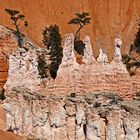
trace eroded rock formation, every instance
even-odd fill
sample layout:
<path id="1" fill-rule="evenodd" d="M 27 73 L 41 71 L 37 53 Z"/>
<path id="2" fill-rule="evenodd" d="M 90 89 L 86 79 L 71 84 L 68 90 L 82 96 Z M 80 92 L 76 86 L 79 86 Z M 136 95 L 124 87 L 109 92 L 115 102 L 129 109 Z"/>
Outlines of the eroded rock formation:
<path id="1" fill-rule="evenodd" d="M 91 0 L 87 1 L 83 0 L 70 1 L 56 0 L 51 1 L 49 0 L 40 0 L 36 1 L 24 0 L 2 0 L 0 5 L 1 15 L 1 19 L 0 24 L 10 27 L 13 27 L 10 22 L 8 16 L 4 10 L 5 8 L 16 9 L 20 11 L 24 14 L 29 24 L 28 28 L 23 30 L 27 36 L 29 36 L 37 43 L 41 44 L 42 36 L 42 31 L 46 25 L 55 24 L 57 23 L 60 27 L 63 35 L 69 32 L 74 32 L 77 28 L 67 24 L 68 21 L 73 17 L 75 13 L 79 12 L 84 11 L 89 13 L 92 19 L 91 24 L 90 24 L 82 30 L 83 36 L 89 34 L 92 39 L 95 51 L 98 48 L 103 48 L 105 47 L 108 51 L 109 58 L 112 58 L 114 50 L 111 48 L 114 44 L 114 39 L 117 34 L 121 35 L 124 42 L 124 46 L 123 51 L 127 53 L 128 47 L 133 42 L 137 27 L 137 20 L 139 19 L 140 11 L 140 0 L 118 0 L 120 1 L 114 0 Z"/>
<path id="2" fill-rule="evenodd" d="M 119 62 L 122 61 L 121 46 L 122 48 L 122 41 L 120 36 L 117 36 L 115 39 L 115 49 L 114 56 L 114 60 Z"/>
<path id="3" fill-rule="evenodd" d="M 42 140 L 88 140 L 98 139 L 99 140 L 103 140 L 107 139 L 108 140 L 112 139 L 121 140 L 139 140 L 140 129 L 139 118 L 140 113 L 139 110 L 140 101 L 121 101 L 115 94 L 111 93 L 104 93 L 100 94 L 88 93 L 84 95 L 80 96 L 59 96 L 61 95 L 50 96 L 47 98 L 38 98 L 36 95 L 36 98 L 31 98 L 31 94 L 28 89 L 17 88 L 13 92 L 11 97 L 5 100 L 4 107 L 7 113 L 6 116 L 7 119 L 6 124 L 6 129 L 10 128 L 16 133 L 26 136 L 30 138 L 34 138 Z"/>
<path id="4" fill-rule="evenodd" d="M 112 139 L 121 140 L 139 140 L 140 133 L 139 118 L 139 99 L 130 101 L 123 101 L 123 99 L 132 99 L 137 91 L 133 85 L 134 83 L 125 67 L 121 61 L 112 61 L 110 64 L 105 61 L 102 63 L 97 62 L 92 54 L 92 49 L 89 37 L 86 37 L 84 41 L 86 45 L 83 58 L 84 63 L 80 65 L 76 62 L 76 58 L 73 47 L 73 34 L 68 34 L 65 39 L 62 63 L 58 69 L 57 76 L 55 80 L 49 77 L 45 79 L 41 79 L 38 72 L 37 53 L 41 52 L 41 50 L 34 47 L 27 50 L 19 48 L 15 49 L 9 58 L 9 68 L 8 79 L 4 87 L 5 91 L 6 99 L 3 106 L 6 112 L 6 126 L 5 130 L 12 129 L 14 133 L 31 138 L 53 140 L 87 140 L 85 139 L 91 140 L 95 139 L 102 140 L 106 139 L 108 140 Z M 139 84 L 139 80 L 134 84 Z"/>
<path id="5" fill-rule="evenodd" d="M 52 1 L 48 0 L 31 1 L 27 0 L 3 0 L 0 5 L 1 15 L 0 23 L 11 28 L 11 23 L 9 22 L 9 18 L 4 11 L 5 8 L 17 9 L 26 16 L 29 26 L 27 30 L 23 30 L 26 36 L 30 36 L 33 40 L 39 44 L 42 44 L 41 40 L 42 29 L 47 25 L 56 23 L 60 26 L 63 35 L 69 32 L 75 31 L 75 27 L 68 25 L 67 23 L 78 11 L 88 11 L 92 19 L 91 24 L 86 27 L 82 31 L 83 37 L 88 34 L 93 38 L 86 37 L 84 38 L 85 47 L 83 59 L 83 62 L 80 66 L 76 61 L 75 53 L 73 49 L 73 35 L 71 34 L 66 36 L 64 48 L 64 56 L 55 80 L 51 79 L 50 77 L 42 80 L 40 77 L 37 67 L 37 54 L 41 52 L 41 49 L 36 49 L 35 45 L 28 40 L 24 41 L 26 48 L 31 48 L 27 51 L 21 49 L 17 49 L 17 41 L 15 35 L 9 30 L 0 26 L 0 91 L 4 84 L 6 98 L 3 106 L 6 113 L 6 125 L 3 119 L 0 118 L 1 129 L 9 130 L 10 129 L 15 133 L 26 136 L 33 139 L 52 140 L 136 140 L 140 140 L 140 129 L 139 118 L 140 114 L 139 109 L 140 106 L 139 97 L 135 97 L 136 100 L 124 101 L 120 97 L 132 99 L 134 94 L 140 92 L 140 72 L 137 71 L 135 76 L 130 77 L 125 67 L 121 61 L 120 48 L 119 50 L 114 48 L 114 38 L 119 34 L 122 37 L 123 45 L 121 49 L 123 53 L 128 53 L 130 44 L 133 42 L 137 26 L 137 20 L 140 14 L 140 0 L 122 0 L 118 1 L 114 0 L 88 0 L 90 1 L 80 0 L 73 1 L 55 0 Z M 0 130 L 0 139 L 4 140 L 13 139 L 23 139 L 10 133 L 4 132 Z M 95 60 L 92 52 L 97 55 L 97 49 L 105 48 L 107 55 L 104 51 L 100 50 L 99 62 Z M 115 58 L 111 63 L 107 62 L 107 56 L 110 61 L 114 53 L 114 49 L 115 49 L 119 57 Z M 5 114 L 0 113 L 5 119 Z"/>
<path id="6" fill-rule="evenodd" d="M 11 35 L 11 31 L 2 26 L 0 26 L 0 91 L 1 89 L 5 83 L 7 79 L 8 69 L 8 60 L 9 56 L 12 52 L 13 49 L 17 47 L 17 44 L 15 36 L 12 33 Z"/>
<path id="7" fill-rule="evenodd" d="M 84 64 L 91 64 L 95 62 L 95 58 L 94 57 L 91 43 L 90 38 L 91 37 L 87 36 L 83 39 L 83 43 L 85 44 L 84 55 L 82 60 Z"/>
<path id="8" fill-rule="evenodd" d="M 105 52 L 104 53 L 102 49 L 99 50 L 99 55 L 97 59 L 98 62 L 101 63 L 107 63 L 108 62 L 108 58 Z"/>
<path id="9" fill-rule="evenodd" d="M 36 59 L 32 60 L 32 54 L 34 53 L 33 48 L 37 48 L 37 45 L 33 44 L 29 39 L 25 37 L 23 40 L 23 46 L 26 48 L 24 49 L 16 50 L 17 46 L 18 48 L 17 39 L 15 35 L 14 35 L 13 31 L 0 25 L 0 90 L 2 89 L 4 85 L 7 80 L 8 74 L 9 65 L 10 65 L 11 73 L 12 75 L 12 71 L 13 71 L 13 76 L 15 72 L 19 72 L 17 67 L 23 67 L 22 66 L 22 64 L 19 66 L 16 65 L 16 64 L 21 62 L 22 61 L 19 59 L 24 59 L 26 57 L 26 59 L 29 55 L 28 56 L 23 56 L 26 55 L 25 49 L 33 49 L 32 50 L 32 52 L 29 51 L 28 53 L 30 53 L 30 59 L 33 61 L 35 60 L 36 62 Z M 28 69 L 28 66 L 26 66 L 25 69 Z M 11 57 L 10 60 L 10 64 L 9 61 L 9 57 Z M 14 68 L 11 66 L 14 65 Z M 16 71 L 11 70 L 13 69 Z M 14 53 L 13 54 L 13 55 L 10 54 Z M 21 52 L 21 57 L 20 55 Z M 28 63 L 26 60 L 25 61 Z M 19 61 L 20 61 L 20 62 L 16 62 Z M 24 63 L 23 61 L 22 62 L 23 63 Z M 10 72 L 9 73 L 10 75 Z"/>
<path id="10" fill-rule="evenodd" d="M 38 84 L 40 84 L 39 76 L 38 71 L 37 54 L 37 50 L 28 50 L 28 53 L 24 48 L 20 48 L 16 50 L 15 50 L 9 58 L 9 65 L 8 78 L 4 88 L 8 90 L 8 89 L 11 90 L 13 86 L 14 87 L 22 87 L 27 86 L 31 88 L 33 90 L 37 89 Z M 14 84 L 11 84 L 12 83 Z"/>
<path id="11" fill-rule="evenodd" d="M 62 63 L 59 68 L 56 79 L 54 80 L 50 78 L 49 79 L 41 80 L 40 75 L 39 77 L 38 70 L 37 53 L 41 51 L 41 49 L 30 49 L 26 52 L 25 49 L 16 49 L 13 53 L 9 58 L 9 74 L 8 79 L 5 85 L 5 89 L 11 91 L 15 87 L 24 87 L 34 91 L 41 90 L 47 93 L 47 95 L 54 94 L 62 94 L 60 95 L 75 93 L 81 94 L 86 93 L 105 91 L 110 91 L 114 92 L 122 97 L 126 97 L 131 98 L 136 91 L 133 85 L 133 82 L 125 66 L 121 61 L 117 61 L 113 60 L 111 63 L 107 63 L 107 55 L 101 51 L 98 58 L 98 63 L 95 59 L 92 53 L 92 49 L 89 37 L 86 37 L 85 42 L 88 42 L 85 47 L 83 59 L 84 63 L 80 65 L 76 62 L 76 57 L 74 52 L 73 41 L 73 34 L 68 34 L 65 39 L 63 55 Z M 41 82 L 45 80 L 47 82 Z"/>
<path id="12" fill-rule="evenodd" d="M 133 86 L 133 82 L 130 77 L 126 68 L 121 61 L 116 61 L 114 60 L 110 63 L 106 63 L 108 62 L 107 55 L 101 51 L 97 60 L 98 61 L 97 63 L 92 53 L 92 49 L 89 37 L 86 37 L 88 42 L 86 45 L 84 52 L 83 60 L 83 64 L 79 65 L 76 61 L 75 55 L 73 51 L 73 40 L 68 46 L 64 46 L 64 56 L 66 56 L 62 60 L 62 64 L 61 64 L 56 78 L 53 82 L 53 87 L 52 88 L 48 86 L 47 85 L 46 91 L 47 89 L 47 93 L 61 94 L 80 93 L 80 94 L 85 93 L 90 93 L 96 91 L 96 92 L 105 91 L 111 91 L 115 92 L 121 96 L 127 97 L 127 96 L 131 98 L 133 92 L 135 94 L 135 90 Z M 65 55 L 66 51 L 69 55 L 67 56 Z M 69 36 L 72 34 L 68 35 Z"/>

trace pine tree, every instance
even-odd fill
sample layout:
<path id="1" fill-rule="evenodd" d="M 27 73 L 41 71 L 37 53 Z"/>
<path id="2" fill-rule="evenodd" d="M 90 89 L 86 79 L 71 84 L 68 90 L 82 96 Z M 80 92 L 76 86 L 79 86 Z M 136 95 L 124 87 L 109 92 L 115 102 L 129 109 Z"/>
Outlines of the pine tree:
<path id="1" fill-rule="evenodd" d="M 123 55 L 122 59 L 123 57 L 123 62 L 126 66 L 127 70 L 129 71 L 130 75 L 131 76 L 135 75 L 136 70 L 139 68 L 140 68 L 140 61 L 139 57 L 136 57 L 136 58 L 132 55 L 131 57 L 131 53 L 134 54 L 132 53 L 133 51 L 139 54 L 140 56 L 140 25 L 139 23 L 138 31 L 134 40 L 134 42 L 130 47 L 130 51 L 129 55 Z"/>
<path id="2" fill-rule="evenodd" d="M 139 23 L 138 31 L 136 35 L 136 37 L 134 41 L 134 47 L 139 54 L 140 52 L 140 25 Z"/>
<path id="3" fill-rule="evenodd" d="M 10 16 L 10 21 L 11 19 L 13 26 L 14 24 L 16 31 L 15 29 L 15 33 L 17 37 L 18 42 L 18 46 L 21 48 L 23 45 L 23 36 L 20 30 L 21 22 L 23 21 L 24 26 L 27 27 L 28 25 L 27 21 L 24 20 L 25 16 L 22 14 L 20 14 L 20 12 L 16 10 L 9 9 L 5 9 L 5 10 Z"/>
<path id="4" fill-rule="evenodd" d="M 46 46 L 50 53 L 50 57 L 51 63 L 49 67 L 51 76 L 55 79 L 57 74 L 57 70 L 58 70 L 60 63 L 61 65 L 62 55 L 63 57 L 61 43 L 62 40 L 61 35 L 59 29 L 60 28 L 56 25 L 50 25 L 49 27 L 45 27 L 44 31 L 43 32 L 43 42 L 45 46 Z"/>
<path id="5" fill-rule="evenodd" d="M 77 16 L 75 18 L 69 19 L 71 20 L 67 23 L 69 24 L 73 24 L 78 25 L 78 28 L 75 35 L 75 41 L 78 40 L 80 40 L 80 31 L 85 25 L 90 24 L 91 17 L 90 19 L 89 14 L 90 13 L 84 12 L 80 13 L 76 13 L 75 15 Z"/>
<path id="6" fill-rule="evenodd" d="M 70 24 L 78 25 L 78 28 L 75 34 L 74 39 L 74 48 L 78 54 L 83 55 L 84 55 L 84 51 L 85 45 L 81 39 L 80 41 L 80 32 L 83 27 L 89 24 L 90 24 L 91 17 L 90 19 L 89 14 L 90 13 L 84 12 L 80 13 L 76 13 L 75 15 L 77 16 L 75 18 L 69 19 L 71 20 L 67 23 Z"/>

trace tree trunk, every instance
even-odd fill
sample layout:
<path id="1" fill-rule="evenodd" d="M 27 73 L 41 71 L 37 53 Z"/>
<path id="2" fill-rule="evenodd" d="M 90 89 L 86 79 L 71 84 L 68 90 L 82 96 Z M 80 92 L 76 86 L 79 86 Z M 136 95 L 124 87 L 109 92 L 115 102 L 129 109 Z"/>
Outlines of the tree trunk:
<path id="1" fill-rule="evenodd" d="M 80 31 L 83 26 L 80 26 L 75 35 L 74 40 L 75 41 L 80 39 L 80 36 L 79 38 L 77 37 Z"/>

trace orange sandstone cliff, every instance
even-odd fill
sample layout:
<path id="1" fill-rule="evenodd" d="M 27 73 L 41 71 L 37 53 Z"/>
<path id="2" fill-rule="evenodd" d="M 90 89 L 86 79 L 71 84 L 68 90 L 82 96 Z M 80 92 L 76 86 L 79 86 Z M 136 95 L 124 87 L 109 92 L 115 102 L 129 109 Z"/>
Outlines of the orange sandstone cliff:
<path id="1" fill-rule="evenodd" d="M 24 136 L 28 139 L 39 139 L 58 140 L 81 139 L 85 140 L 87 139 L 91 140 L 96 139 L 102 140 L 103 139 L 113 139 L 122 140 L 130 138 L 130 139 L 139 140 L 140 127 L 139 126 L 139 97 L 134 94 L 140 90 L 140 81 L 131 78 L 125 66 L 119 58 L 114 56 L 112 61 L 108 63 L 107 55 L 100 50 L 100 53 L 96 61 L 94 57 L 89 36 L 84 37 L 85 47 L 83 59 L 83 64 L 79 65 L 76 61 L 76 57 L 73 48 L 73 34 L 66 35 L 63 50 L 63 58 L 55 80 L 49 77 L 42 80 L 38 72 L 38 64 L 37 57 L 39 53 L 45 50 L 37 47 L 29 41 L 25 39 L 24 45 L 30 49 L 27 51 L 23 48 L 16 48 L 15 37 L 10 31 L 2 26 L 0 27 L 3 32 L 2 40 L 4 41 L 9 32 L 9 41 L 2 45 L 4 49 L 10 41 L 14 49 L 10 55 L 9 55 L 11 51 L 6 49 L 3 56 L 8 57 L 9 68 L 7 81 L 4 86 L 6 99 L 3 102 L 3 108 L 6 112 L 0 115 L 1 125 L 1 129 L 5 130 L 9 130 L 19 135 Z M 17 138 L 22 139 L 14 134 L 0 131 L 0 138 L 8 140 Z M 135 100 L 125 101 L 122 99 L 130 99 L 136 98 Z"/>
<path id="2" fill-rule="evenodd" d="M 13 27 L 6 12 L 3 10 L 6 8 L 16 9 L 20 11 L 25 15 L 29 25 L 28 29 L 22 29 L 26 36 L 32 38 L 33 42 L 34 42 L 42 46 L 42 31 L 45 26 L 49 26 L 51 24 L 58 24 L 63 35 L 70 32 L 75 32 L 77 26 L 67 25 L 68 20 L 73 17 L 76 12 L 80 12 L 84 11 L 89 12 L 92 19 L 91 24 L 86 27 L 82 30 L 82 37 L 88 34 L 91 39 L 95 58 L 98 54 L 99 48 L 105 48 L 106 53 L 108 54 L 109 60 L 111 60 L 113 55 L 114 47 L 114 39 L 118 34 L 122 36 L 123 42 L 122 53 L 128 53 L 130 44 L 133 42 L 136 31 L 138 21 L 140 13 L 140 0 L 118 0 L 120 1 L 112 0 L 86 0 L 88 1 L 82 0 L 71 1 L 67 0 L 66 1 L 60 0 L 55 0 L 51 1 L 47 0 L 2 0 L 0 3 L 0 7 L 1 17 L 0 24 L 1 24 L 10 28 L 14 28 Z M 0 76 L 0 85 L 3 85 L 6 79 L 7 75 L 7 66 L 6 61 L 2 54 L 3 49 L 7 51 L 10 47 L 2 48 L 2 45 L 0 47 L 0 72 L 4 73 Z M 5 41 L 9 42 L 8 41 L 8 36 Z M 2 44 L 2 39 L 0 43 Z"/>
<path id="3" fill-rule="evenodd" d="M 26 17 L 29 23 L 29 28 L 23 30 L 27 40 L 29 36 L 33 41 L 26 40 L 25 39 L 24 45 L 31 48 L 27 52 L 23 49 L 17 49 L 17 42 L 15 36 L 6 28 L 0 25 L 0 89 L 4 86 L 5 90 L 6 100 L 3 101 L 3 107 L 5 112 L 0 107 L 0 129 L 5 130 L 11 129 L 16 134 L 28 137 L 30 139 L 67 140 L 87 140 L 85 139 L 91 140 L 95 139 L 102 140 L 109 139 L 124 140 L 128 139 L 135 140 L 139 140 L 140 136 L 140 132 L 139 117 L 140 113 L 139 109 L 140 103 L 139 97 L 134 95 L 140 91 L 139 71 L 135 76 L 131 77 L 121 61 L 117 62 L 113 59 L 114 49 L 114 40 L 117 35 L 121 35 L 123 42 L 122 49 L 122 53 L 128 53 L 130 44 L 133 42 L 137 29 L 137 24 L 140 12 L 140 0 L 86 0 L 78 0 L 74 1 L 64 0 L 52 0 L 4 0 L 0 2 L 1 19 L 0 24 L 12 28 L 9 18 L 4 11 L 5 8 L 8 8 L 20 10 Z M 83 64 L 79 65 L 76 60 L 73 50 L 73 41 L 68 37 L 64 44 L 63 59 L 58 72 L 57 78 L 54 80 L 50 78 L 42 80 L 38 74 L 37 63 L 37 55 L 41 50 L 31 42 L 36 42 L 41 48 L 42 44 L 42 38 L 41 33 L 44 27 L 56 23 L 59 25 L 63 35 L 70 32 L 74 32 L 76 27 L 68 25 L 67 21 L 74 16 L 75 12 L 88 11 L 93 21 L 83 31 L 82 37 L 85 41 L 88 49 L 83 58 Z M 14 140 L 18 139 L 21 140 L 22 138 L 11 133 L 5 132 L 0 130 L 0 140 Z M 100 48 L 104 48 L 106 52 L 104 60 L 99 59 L 100 55 L 97 60 L 95 58 L 98 54 Z M 124 101 L 123 98 L 128 99 L 135 98 L 135 100 L 129 101 Z M 85 35 L 91 36 L 85 39 Z M 109 57 L 109 61 L 107 61 L 107 56 Z M 32 49 L 30 45 L 35 48 Z M 93 54 L 91 48 L 93 48 Z"/>
<path id="4" fill-rule="evenodd" d="M 33 1 L 27 0 L 4 0 L 0 2 L 0 7 L 1 17 L 0 24 L 12 28 L 9 18 L 7 14 L 4 10 L 6 8 L 16 9 L 20 11 L 25 15 L 28 22 L 29 22 L 29 26 L 27 29 L 23 29 L 26 36 L 30 36 L 35 43 L 42 44 L 41 39 L 42 41 L 42 31 L 45 26 L 52 24 L 58 24 L 61 30 L 63 35 L 70 32 L 74 32 L 77 26 L 68 25 L 67 22 L 73 17 L 76 12 L 80 12 L 84 11 L 89 12 L 92 19 L 91 24 L 86 27 L 83 30 L 84 33 L 83 36 L 90 35 L 94 48 L 106 48 L 108 52 L 113 52 L 112 48 L 114 43 L 114 39 L 118 34 L 122 36 L 124 42 L 123 47 L 124 52 L 127 52 L 127 48 L 132 42 L 134 38 L 134 35 L 136 31 L 136 24 L 140 14 L 140 0 L 118 0 L 120 1 L 112 0 L 103 0 L 105 1 L 99 0 L 70 0 L 72 1 L 66 0 L 67 1 L 59 0 L 52 0 L 54 1 L 46 0 L 31 0 Z"/>

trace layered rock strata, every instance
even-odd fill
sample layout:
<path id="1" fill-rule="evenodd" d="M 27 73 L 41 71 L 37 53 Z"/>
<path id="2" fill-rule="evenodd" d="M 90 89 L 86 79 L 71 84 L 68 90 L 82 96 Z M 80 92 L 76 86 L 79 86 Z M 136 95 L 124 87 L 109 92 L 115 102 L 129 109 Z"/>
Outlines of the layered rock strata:
<path id="1" fill-rule="evenodd" d="M 41 49 L 31 48 L 26 51 L 22 48 L 14 50 L 12 54 L 9 58 L 9 64 L 8 79 L 4 87 L 5 91 L 6 99 L 3 106 L 6 112 L 6 130 L 11 130 L 15 133 L 34 139 L 49 140 L 91 140 L 95 139 L 100 140 L 139 140 L 140 136 L 139 111 L 139 99 L 128 101 L 123 101 L 122 98 L 128 99 L 133 97 L 133 96 L 139 89 L 134 87 L 133 84 L 134 83 L 125 67 L 122 63 L 120 59 L 114 60 L 110 63 L 107 60 L 107 56 L 103 50 L 99 56 L 98 61 L 94 58 L 89 36 L 84 39 L 85 47 L 83 59 L 83 62 L 80 66 L 76 61 L 73 43 L 73 34 L 68 34 L 65 38 L 62 63 L 58 70 L 56 80 L 49 77 L 45 79 L 41 79 L 38 70 L 38 60 L 37 62 L 38 53 L 42 52 Z"/>
<path id="2" fill-rule="evenodd" d="M 59 68 L 56 79 L 52 81 L 50 87 L 48 84 L 46 89 L 48 93 L 53 94 L 65 94 L 76 93 L 80 94 L 84 93 L 88 93 L 104 91 L 109 91 L 114 92 L 118 94 L 122 97 L 131 98 L 134 92 L 135 93 L 136 92 L 133 86 L 133 82 L 130 77 L 128 72 L 122 62 L 119 55 L 110 63 L 108 61 L 107 55 L 101 51 L 96 61 L 93 55 L 92 49 L 89 36 L 85 37 L 84 41 L 86 45 L 85 46 L 84 54 L 83 59 L 83 64 L 79 65 L 76 61 L 76 58 L 74 53 L 73 40 L 73 36 L 74 35 L 70 34 L 66 36 L 66 38 L 63 52 L 63 56 L 62 63 Z M 116 58 L 118 57 L 119 59 Z"/>
<path id="3" fill-rule="evenodd" d="M 15 37 L 11 32 L 11 31 L 2 26 L 0 26 L 0 89 L 2 88 L 6 81 L 8 76 L 8 58 L 10 54 L 11 54 L 13 49 L 17 47 L 17 45 Z"/>
<path id="4" fill-rule="evenodd" d="M 43 91 L 47 95 L 53 94 L 57 94 L 61 95 L 74 93 L 79 94 L 90 93 L 94 92 L 99 93 L 103 91 L 107 92 L 110 91 L 115 93 L 122 97 L 127 98 L 131 98 L 137 90 L 133 87 L 133 82 L 126 68 L 123 64 L 121 60 L 117 61 L 113 60 L 111 63 L 107 62 L 107 55 L 104 53 L 99 54 L 98 61 L 96 61 L 93 55 L 90 39 L 88 36 L 84 39 L 85 47 L 83 59 L 83 62 L 80 66 L 76 61 L 76 59 L 73 47 L 73 34 L 68 34 L 65 38 L 62 63 L 59 68 L 56 79 L 54 80 L 50 78 L 45 79 L 41 79 L 38 72 L 38 67 L 37 56 L 41 49 L 29 49 L 29 51 L 25 51 L 24 49 L 16 49 L 13 53 L 9 58 L 9 74 L 8 79 L 5 85 L 5 89 L 11 91 L 15 87 L 23 87 L 28 88 L 33 91 Z M 139 84 L 139 80 L 135 85 Z"/>
<path id="5" fill-rule="evenodd" d="M 19 51 L 21 51 L 24 49 L 20 50 L 16 50 L 17 46 L 18 48 L 17 38 L 12 30 L 9 29 L 5 27 L 0 25 L 0 90 L 2 89 L 6 81 L 7 81 L 8 73 L 9 65 L 12 69 L 12 63 L 16 63 L 14 61 L 9 63 L 9 59 L 10 56 L 13 52 L 15 49 L 15 52 L 18 51 L 17 54 L 13 54 L 11 57 L 17 55 L 17 60 L 18 60 Z M 26 37 L 24 37 L 23 40 L 23 46 L 27 49 L 31 48 L 29 49 L 37 48 L 37 46 L 30 41 L 31 40 Z M 16 69 L 16 67 L 18 66 L 14 65 L 15 69 Z M 10 59 L 11 62 L 13 60 L 11 59 Z M 15 71 L 18 72 L 18 69 Z"/>
<path id="6" fill-rule="evenodd" d="M 4 108 L 6 112 L 6 127 L 7 131 L 9 128 L 16 133 L 25 136 L 31 139 L 50 140 L 95 140 L 93 139 L 102 140 L 140 140 L 140 125 L 139 121 L 140 109 L 139 111 L 140 102 L 139 100 L 123 101 L 117 96 L 115 94 L 111 93 L 94 94 L 94 93 L 85 94 L 80 96 L 76 96 L 72 93 L 71 96 L 62 96 L 58 95 L 46 97 L 41 97 L 40 95 L 36 96 L 28 89 L 18 88 L 13 91 L 12 95 L 7 98 L 4 104 Z"/>

